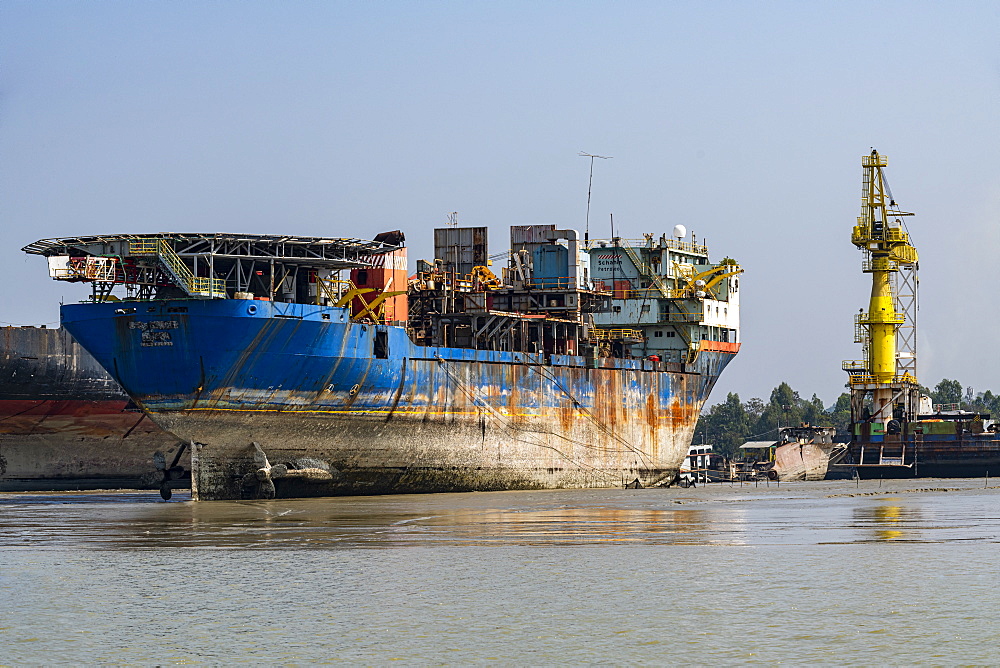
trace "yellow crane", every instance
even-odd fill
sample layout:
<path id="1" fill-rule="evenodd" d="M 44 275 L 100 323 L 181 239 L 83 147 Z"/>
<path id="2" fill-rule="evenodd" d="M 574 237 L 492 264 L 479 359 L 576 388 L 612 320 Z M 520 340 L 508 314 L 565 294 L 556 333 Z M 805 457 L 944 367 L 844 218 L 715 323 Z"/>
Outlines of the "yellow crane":
<path id="1" fill-rule="evenodd" d="M 886 429 L 899 429 L 899 419 L 914 419 L 919 411 L 919 388 L 916 377 L 915 341 L 916 269 L 918 255 L 902 222 L 902 218 L 913 214 L 900 211 L 892 197 L 883 169 L 887 164 L 886 157 L 874 150 L 862 158 L 863 175 L 862 210 L 852 231 L 851 241 L 864 255 L 862 269 L 872 277 L 868 311 L 862 309 L 855 317 L 856 342 L 864 344 L 864 360 L 846 361 L 842 367 L 849 373 L 853 418 L 867 424 L 865 434 L 889 425 Z M 902 307 L 896 287 L 901 284 L 913 286 Z M 907 335 L 901 335 L 900 328 L 908 327 Z M 900 279 L 901 268 L 909 275 Z"/>
<path id="2" fill-rule="evenodd" d="M 897 310 L 891 274 L 899 271 L 901 265 L 914 265 L 918 259 L 917 253 L 899 219 L 913 214 L 900 212 L 889 194 L 882 169 L 887 165 L 886 157 L 873 150 L 871 154 L 863 157 L 862 164 L 864 171 L 862 211 L 852 232 L 852 243 L 867 254 L 862 271 L 872 274 L 872 286 L 868 312 L 859 313 L 858 322 L 865 334 L 867 371 L 876 383 L 892 383 L 897 377 L 897 331 L 905 321 L 904 314 Z"/>

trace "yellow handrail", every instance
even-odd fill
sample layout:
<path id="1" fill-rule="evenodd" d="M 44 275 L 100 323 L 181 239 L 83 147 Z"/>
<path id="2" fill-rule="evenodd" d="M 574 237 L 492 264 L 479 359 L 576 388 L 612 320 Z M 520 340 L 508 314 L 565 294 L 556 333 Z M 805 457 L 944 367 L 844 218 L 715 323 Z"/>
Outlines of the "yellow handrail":
<path id="1" fill-rule="evenodd" d="M 341 300 L 345 294 L 356 287 L 350 280 L 346 280 L 331 278 L 324 278 L 317 276 L 316 281 L 317 288 L 316 293 L 316 305 L 322 305 L 324 298 L 335 304 Z"/>
<path id="2" fill-rule="evenodd" d="M 632 339 L 641 340 L 645 338 L 643 331 L 638 329 L 618 328 L 612 328 L 604 329 L 595 327 L 591 329 L 591 339 L 596 340 L 605 340 Z"/>
<path id="3" fill-rule="evenodd" d="M 849 372 L 849 384 L 852 386 L 858 385 L 881 384 L 917 383 L 916 378 L 908 373 L 894 376 L 889 382 L 878 381 L 875 375 L 868 373 L 856 373 L 848 369 L 844 369 Z"/>
<path id="4" fill-rule="evenodd" d="M 649 278 L 662 295 L 668 297 L 670 289 L 665 285 L 660 276 L 656 274 L 648 264 L 641 259 L 631 246 L 626 245 L 623 248 L 629 258 L 633 263 L 639 273 Z"/>
<path id="5" fill-rule="evenodd" d="M 156 255 L 181 283 L 180 287 L 190 294 L 196 294 L 213 296 L 217 295 L 226 296 L 225 279 L 195 276 L 172 247 L 166 239 L 146 238 L 140 238 L 129 241 L 129 250 L 131 255 Z"/>

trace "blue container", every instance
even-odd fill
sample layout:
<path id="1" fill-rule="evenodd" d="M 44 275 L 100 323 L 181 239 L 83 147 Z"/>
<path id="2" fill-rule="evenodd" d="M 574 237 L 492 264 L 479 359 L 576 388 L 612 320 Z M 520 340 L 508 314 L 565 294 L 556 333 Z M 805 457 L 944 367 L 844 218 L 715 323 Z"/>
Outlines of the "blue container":
<path id="1" fill-rule="evenodd" d="M 570 287 L 569 251 L 566 247 L 556 244 L 537 246 L 533 254 L 533 268 L 532 273 L 533 287 L 543 289 L 565 289 Z"/>

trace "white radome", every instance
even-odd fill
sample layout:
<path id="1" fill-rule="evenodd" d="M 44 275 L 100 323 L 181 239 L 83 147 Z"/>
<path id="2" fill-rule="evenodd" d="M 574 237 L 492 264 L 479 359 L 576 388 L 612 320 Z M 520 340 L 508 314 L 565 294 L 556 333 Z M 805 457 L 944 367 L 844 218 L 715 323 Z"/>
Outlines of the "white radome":
<path id="1" fill-rule="evenodd" d="M 678 239 L 682 239 L 687 236 L 687 231 L 685 226 L 681 224 L 677 224 L 673 229 L 673 235 Z"/>

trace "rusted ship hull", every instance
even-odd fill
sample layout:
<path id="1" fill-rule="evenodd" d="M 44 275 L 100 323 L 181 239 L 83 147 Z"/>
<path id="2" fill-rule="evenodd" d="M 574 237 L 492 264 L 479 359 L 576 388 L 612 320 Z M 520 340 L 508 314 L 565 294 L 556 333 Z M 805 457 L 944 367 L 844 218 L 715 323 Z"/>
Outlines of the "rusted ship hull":
<path id="1" fill-rule="evenodd" d="M 163 431 L 138 409 L 100 365 L 63 330 L 26 327 L 0 328 L 0 491 L 79 489 L 159 488 L 164 478 L 163 469 L 158 468 L 153 454 L 159 451 L 169 463 L 179 447 L 179 440 Z"/>
<path id="2" fill-rule="evenodd" d="M 265 494 L 281 496 L 580 487 L 617 487 L 638 480 L 644 487 L 672 481 L 687 451 L 700 408 L 738 344 L 708 346 L 688 364 L 416 346 L 401 327 L 350 322 L 347 310 L 296 304 L 251 303 L 238 300 L 63 306 L 64 323 L 161 427 L 194 442 L 192 491 L 198 499 L 230 499 Z"/>
<path id="3" fill-rule="evenodd" d="M 782 481 L 815 481 L 825 479 L 827 475 L 833 444 L 819 443 L 793 443 L 784 443 L 775 449 L 775 461 L 772 470 L 774 474 L 773 478 Z"/>
<path id="4" fill-rule="evenodd" d="M 252 443 L 258 443 L 272 463 L 287 463 L 294 469 L 323 467 L 331 476 L 295 478 L 277 481 L 278 496 L 428 492 L 579 487 L 618 487 L 638 479 L 643 487 L 671 482 L 690 442 L 701 400 L 700 376 L 646 371 L 625 372 L 605 369 L 560 369 L 555 372 L 561 384 L 578 392 L 586 385 L 602 386 L 619 401 L 575 406 L 569 396 L 553 396 L 547 370 L 526 365 L 514 368 L 508 378 L 519 390 L 502 404 L 491 406 L 472 397 L 484 393 L 480 382 L 471 393 L 461 384 L 444 382 L 436 391 L 436 403 L 413 402 L 413 395 L 423 392 L 415 384 L 404 390 L 396 409 L 347 411 L 201 410 L 152 412 L 154 419 L 165 427 L 188 436 L 198 444 L 195 485 L 199 499 L 237 498 L 255 490 L 243 490 L 243 478 L 259 468 Z M 643 397 L 657 396 L 660 382 L 669 378 L 678 397 L 667 406 L 652 405 Z M 645 402 L 639 420 L 624 415 L 622 396 Z M 410 375 L 430 378 L 429 368 L 441 363 L 424 360 L 410 360 Z M 458 376 L 468 377 L 467 364 L 447 362 Z M 541 406 L 525 411 L 525 403 Z M 630 390 L 621 388 L 623 375 Z"/>

